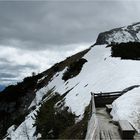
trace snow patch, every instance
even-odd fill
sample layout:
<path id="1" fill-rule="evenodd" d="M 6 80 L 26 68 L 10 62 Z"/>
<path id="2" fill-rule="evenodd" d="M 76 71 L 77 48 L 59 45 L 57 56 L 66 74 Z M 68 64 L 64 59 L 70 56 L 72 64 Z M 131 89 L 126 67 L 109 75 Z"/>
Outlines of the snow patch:
<path id="1" fill-rule="evenodd" d="M 7 136 L 5 139 L 6 140 L 7 138 L 11 138 L 13 140 L 36 140 L 37 138 L 38 137 L 34 136 L 35 130 L 36 132 L 36 127 L 33 126 L 35 122 L 35 118 L 34 114 L 35 115 L 37 110 L 38 110 L 40 106 L 36 106 L 38 107 L 33 111 L 27 116 L 26 115 L 25 122 L 24 120 L 16 130 L 14 125 L 9 128 L 7 132 L 8 135 Z"/>
<path id="2" fill-rule="evenodd" d="M 140 40 L 140 32 L 139 32 L 136 34 L 138 39 Z"/>
<path id="3" fill-rule="evenodd" d="M 123 42 L 131 42 L 129 41 L 134 42 L 135 41 L 134 37 L 127 31 L 123 30 L 124 31 L 119 31 L 115 32 L 115 31 L 110 35 L 109 36 L 107 40 L 106 40 L 110 45 L 111 43 L 112 42 L 120 43 Z"/>
<path id="4" fill-rule="evenodd" d="M 113 108 L 111 112 L 112 117 L 113 115 L 113 120 L 117 121 L 120 120 L 128 120 L 139 133 L 140 133 L 140 87 L 138 88 L 136 88 L 128 92 L 121 96 L 113 102 Z"/>
<path id="5" fill-rule="evenodd" d="M 46 86 L 42 88 L 36 92 L 36 95 L 34 99 L 28 109 L 29 109 L 34 106 L 38 105 L 42 100 L 43 96 L 47 94 L 48 90 L 49 92 L 48 86 Z"/>

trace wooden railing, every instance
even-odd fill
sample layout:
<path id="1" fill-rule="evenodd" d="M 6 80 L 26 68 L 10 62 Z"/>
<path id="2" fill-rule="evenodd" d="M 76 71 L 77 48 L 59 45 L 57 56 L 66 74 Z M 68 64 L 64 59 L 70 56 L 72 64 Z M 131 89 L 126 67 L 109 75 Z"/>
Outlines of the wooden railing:
<path id="1" fill-rule="evenodd" d="M 85 139 L 88 140 L 94 140 L 99 139 L 98 133 L 99 135 L 98 130 L 99 130 L 98 127 L 98 120 L 96 116 L 96 111 L 94 99 L 94 95 L 93 94 L 91 98 L 91 102 L 92 110 L 91 108 L 92 112 L 91 117 L 88 123 L 88 125 L 86 137 Z"/>

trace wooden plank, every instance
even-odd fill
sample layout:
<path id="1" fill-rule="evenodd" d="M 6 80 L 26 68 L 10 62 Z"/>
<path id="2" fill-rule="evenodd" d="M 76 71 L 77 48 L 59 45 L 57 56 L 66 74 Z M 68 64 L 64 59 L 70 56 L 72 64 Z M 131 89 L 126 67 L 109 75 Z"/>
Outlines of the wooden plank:
<path id="1" fill-rule="evenodd" d="M 106 108 L 111 109 L 112 109 L 112 105 L 111 104 L 108 104 L 107 103 Z"/>
<path id="2" fill-rule="evenodd" d="M 109 131 L 105 131 L 106 140 L 111 140 L 109 133 Z"/>
<path id="3" fill-rule="evenodd" d="M 112 109 L 112 105 L 111 104 L 107 104 L 106 107 L 106 111 L 110 113 Z"/>
<path id="4" fill-rule="evenodd" d="M 96 113 L 95 101 L 94 94 L 93 95 L 91 98 L 92 104 L 92 113 Z"/>
<path id="5" fill-rule="evenodd" d="M 127 120 L 120 120 L 119 123 L 120 127 L 122 131 L 136 131 L 134 129 Z"/>
<path id="6" fill-rule="evenodd" d="M 134 128 L 132 127 L 128 121 L 124 120 L 120 120 L 119 123 L 119 125 L 121 133 L 122 138 L 127 139 L 133 139 L 135 132 Z"/>
<path id="7" fill-rule="evenodd" d="M 110 136 L 110 140 L 111 138 L 112 140 L 116 138 L 119 138 L 117 137 L 116 136 L 116 135 L 113 130 L 110 130 L 109 132 Z"/>
<path id="8" fill-rule="evenodd" d="M 111 140 L 110 137 L 109 132 L 104 130 L 100 131 L 100 139 L 103 140 Z"/>
<path id="9" fill-rule="evenodd" d="M 99 134 L 98 121 L 98 120 L 96 116 L 96 111 L 94 99 L 94 93 L 91 99 L 92 109 L 92 113 L 89 123 L 88 121 L 88 126 L 86 136 L 86 138 L 84 139 L 89 140 L 99 140 L 99 136 L 100 138 Z"/>
<path id="10" fill-rule="evenodd" d="M 100 138 L 101 140 L 105 139 L 104 131 L 100 131 Z"/>
<path id="11" fill-rule="evenodd" d="M 109 132 L 110 138 L 112 140 L 119 140 L 120 139 L 120 135 L 119 135 L 118 131 L 114 130 L 110 130 Z"/>

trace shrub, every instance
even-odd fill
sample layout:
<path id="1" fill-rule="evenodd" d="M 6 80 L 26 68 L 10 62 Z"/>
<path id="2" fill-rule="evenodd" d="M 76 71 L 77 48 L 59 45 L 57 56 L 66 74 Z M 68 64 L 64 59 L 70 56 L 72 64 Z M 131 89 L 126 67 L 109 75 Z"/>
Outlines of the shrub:
<path id="1" fill-rule="evenodd" d="M 55 104 L 63 98 L 59 94 L 55 94 L 54 96 L 43 104 L 37 114 L 36 119 L 35 125 L 37 129 L 36 128 L 36 133 L 40 133 L 42 135 L 41 139 L 58 139 L 60 134 L 68 127 L 73 125 L 75 122 L 75 115 L 70 112 L 68 112 L 68 108 L 66 107 L 63 108 L 63 110 L 59 109 L 59 110 L 54 108 Z"/>
<path id="2" fill-rule="evenodd" d="M 88 120 L 90 119 L 91 109 L 91 104 L 89 104 L 85 109 L 84 116 L 82 120 L 71 126 L 64 130 L 59 137 L 61 139 L 85 139 L 86 133 L 87 132 Z"/>
<path id="3" fill-rule="evenodd" d="M 62 79 L 65 81 L 67 81 L 69 79 L 74 77 L 79 74 L 83 66 L 83 64 L 87 62 L 87 60 L 83 58 L 82 58 L 78 60 L 77 61 L 72 63 L 67 69 L 63 75 Z"/>
<path id="4" fill-rule="evenodd" d="M 136 60 L 140 60 L 140 43 L 136 42 L 129 42 L 127 43 L 123 43 L 112 45 L 111 50 L 111 56 L 114 57 L 121 57 L 121 59 L 129 59 Z"/>

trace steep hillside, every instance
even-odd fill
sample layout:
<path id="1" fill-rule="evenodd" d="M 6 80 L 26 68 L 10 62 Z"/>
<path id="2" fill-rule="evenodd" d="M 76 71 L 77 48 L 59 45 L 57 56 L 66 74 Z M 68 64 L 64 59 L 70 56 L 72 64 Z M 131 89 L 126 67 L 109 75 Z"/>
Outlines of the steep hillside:
<path id="1" fill-rule="evenodd" d="M 137 86 L 137 89 L 133 89 L 126 91 L 125 96 L 131 92 L 131 94 L 135 93 L 138 88 L 139 90 L 140 80 L 140 60 L 139 62 L 140 54 L 140 45 L 138 37 L 140 28 L 139 23 L 116 29 L 99 34 L 96 44 L 92 46 L 88 49 L 70 57 L 63 61 L 55 65 L 51 68 L 35 76 L 26 78 L 15 86 L 10 86 L 3 91 L 0 95 L 0 137 L 16 139 L 38 139 L 36 138 L 48 139 L 52 138 L 55 139 L 59 138 L 72 139 L 77 138 L 82 140 L 85 136 L 87 127 L 87 123 L 90 115 L 90 108 L 91 92 L 99 93 L 102 92 L 108 92 L 121 91 L 132 86 Z M 137 104 L 137 108 L 132 111 L 126 111 L 125 118 L 130 121 L 137 130 L 139 130 L 137 123 L 139 117 L 130 120 L 129 116 L 133 117 L 135 112 L 140 109 L 140 104 L 138 99 Z M 118 106 L 117 100 L 114 104 L 114 109 L 112 113 L 114 119 L 120 119 L 124 115 L 119 115 L 115 107 Z M 135 101 L 133 95 L 132 103 L 135 107 Z M 121 100 L 122 105 L 126 103 Z M 129 106 L 126 110 L 132 109 Z"/>
<path id="2" fill-rule="evenodd" d="M 49 82 L 51 81 L 54 76 L 55 75 L 66 68 L 66 67 L 70 67 L 75 61 L 80 61 L 81 57 L 82 57 L 90 50 L 88 49 L 87 49 L 70 57 L 63 61 L 55 65 L 49 69 L 37 75 L 25 78 L 22 83 L 17 83 L 17 85 L 13 85 L 9 86 L 3 91 L 0 94 L 0 138 L 1 138 L 5 135 L 8 128 L 13 124 L 17 126 L 21 124 L 25 119 L 26 116 L 30 113 L 32 109 L 29 109 L 29 107 L 31 103 L 35 97 L 36 96 L 36 92 L 40 91 L 41 88 L 46 87 Z M 46 91 L 49 91 L 49 89 L 47 89 L 44 94 L 48 92 Z M 36 100 L 38 100 L 43 97 L 40 95 L 39 99 Z"/>

